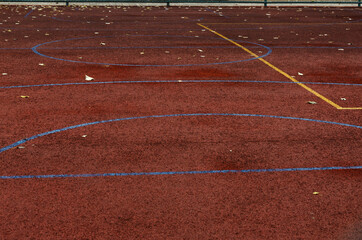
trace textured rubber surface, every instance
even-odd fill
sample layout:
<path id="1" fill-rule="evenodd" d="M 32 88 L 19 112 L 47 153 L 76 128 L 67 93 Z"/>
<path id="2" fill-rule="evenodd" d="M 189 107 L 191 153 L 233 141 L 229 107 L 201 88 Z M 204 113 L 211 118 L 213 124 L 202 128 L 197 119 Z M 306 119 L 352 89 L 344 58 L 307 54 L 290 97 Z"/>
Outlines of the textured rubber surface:
<path id="1" fill-rule="evenodd" d="M 343 108 L 362 107 L 361 11 L 357 8 L 312 8 L 194 7 L 48 7 L 0 6 L 0 140 L 1 238 L 6 239 L 361 239 L 361 215 L 361 109 L 339 110 L 274 69 L 279 69 Z M 255 53 L 257 58 L 236 45 L 196 24 L 201 24 Z M 85 82 L 85 75 L 93 77 L 95 81 Z M 276 68 L 265 65 L 260 59 L 264 59 Z"/>

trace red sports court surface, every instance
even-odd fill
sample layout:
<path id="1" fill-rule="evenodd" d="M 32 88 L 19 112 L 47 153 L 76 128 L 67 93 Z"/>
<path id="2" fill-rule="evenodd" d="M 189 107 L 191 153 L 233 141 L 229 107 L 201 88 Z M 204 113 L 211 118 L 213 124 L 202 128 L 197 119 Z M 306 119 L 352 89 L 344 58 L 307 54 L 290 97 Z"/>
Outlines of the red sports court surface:
<path id="1" fill-rule="evenodd" d="M 177 7 L 81 7 L 1 6 L 0 25 L 0 83 L 1 239 L 361 239 L 361 177 L 362 45 L 361 9 L 357 8 L 335 8 Z M 86 74 L 93 80 L 85 81 Z"/>

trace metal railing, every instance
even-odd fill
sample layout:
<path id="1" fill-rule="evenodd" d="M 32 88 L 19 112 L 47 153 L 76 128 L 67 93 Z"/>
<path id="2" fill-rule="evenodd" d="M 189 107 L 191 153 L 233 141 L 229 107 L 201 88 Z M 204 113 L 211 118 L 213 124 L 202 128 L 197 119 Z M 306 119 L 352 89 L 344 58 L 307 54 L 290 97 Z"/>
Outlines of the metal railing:
<path id="1" fill-rule="evenodd" d="M 324 5 L 328 4 L 331 5 L 338 4 L 342 4 L 351 6 L 356 5 L 360 8 L 362 0 L 319 0 L 315 1 L 295 0 L 279 1 L 281 0 L 250 0 L 246 1 L 228 0 L 0 0 L 0 4 L 3 3 L 40 3 L 55 3 L 59 4 L 63 3 L 68 6 L 71 3 L 114 3 L 143 4 L 141 3 L 166 4 L 168 7 L 172 4 L 210 4 L 221 4 L 219 5 L 228 4 L 247 4 L 264 5 L 265 7 L 269 5 L 293 5 L 297 4 L 302 5 Z"/>

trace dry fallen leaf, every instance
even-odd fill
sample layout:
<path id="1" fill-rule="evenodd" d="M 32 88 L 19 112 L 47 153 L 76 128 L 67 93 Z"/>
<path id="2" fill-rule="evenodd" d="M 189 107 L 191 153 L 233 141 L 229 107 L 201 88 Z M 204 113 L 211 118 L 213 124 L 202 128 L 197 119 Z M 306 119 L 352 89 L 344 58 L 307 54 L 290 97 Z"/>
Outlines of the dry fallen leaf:
<path id="1" fill-rule="evenodd" d="M 19 97 L 24 98 L 28 98 L 30 97 L 26 95 L 22 95 Z"/>
<path id="2" fill-rule="evenodd" d="M 317 104 L 317 102 L 313 101 L 309 101 L 306 103 L 311 104 Z"/>
<path id="3" fill-rule="evenodd" d="M 320 193 L 318 192 L 313 192 L 313 195 L 318 195 Z"/>
<path id="4" fill-rule="evenodd" d="M 86 81 L 90 81 L 94 80 L 94 78 L 87 75 L 85 75 L 85 79 Z"/>

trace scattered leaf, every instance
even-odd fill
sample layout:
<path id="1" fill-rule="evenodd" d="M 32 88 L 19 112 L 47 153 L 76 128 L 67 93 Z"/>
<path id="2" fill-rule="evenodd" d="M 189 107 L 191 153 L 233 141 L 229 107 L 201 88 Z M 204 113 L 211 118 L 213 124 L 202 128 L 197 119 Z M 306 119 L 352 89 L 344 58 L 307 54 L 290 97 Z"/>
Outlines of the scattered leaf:
<path id="1" fill-rule="evenodd" d="M 303 76 L 305 74 L 298 72 L 298 75 Z"/>
<path id="2" fill-rule="evenodd" d="M 339 98 L 343 101 L 346 101 L 346 98 Z"/>
<path id="3" fill-rule="evenodd" d="M 317 104 L 317 102 L 313 101 L 309 101 L 306 103 L 311 104 Z"/>
<path id="4" fill-rule="evenodd" d="M 313 192 L 313 195 L 318 195 L 320 193 L 318 192 Z"/>
<path id="5" fill-rule="evenodd" d="M 87 75 L 85 75 L 85 79 L 86 81 L 90 81 L 94 80 L 94 78 Z"/>
<path id="6" fill-rule="evenodd" d="M 22 95 L 19 97 L 24 98 L 28 98 L 30 97 L 26 95 Z"/>

